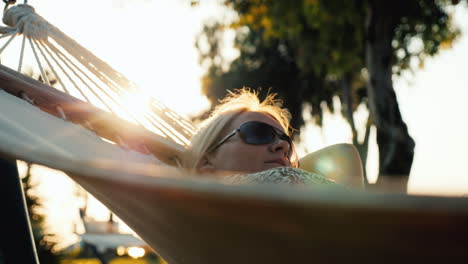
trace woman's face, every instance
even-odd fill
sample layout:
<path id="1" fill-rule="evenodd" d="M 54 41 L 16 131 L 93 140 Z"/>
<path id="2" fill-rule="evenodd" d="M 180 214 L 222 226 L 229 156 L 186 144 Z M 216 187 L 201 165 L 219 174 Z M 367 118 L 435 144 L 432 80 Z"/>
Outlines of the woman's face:
<path id="1" fill-rule="evenodd" d="M 244 142 L 238 133 L 237 133 L 222 144 L 212 153 L 207 155 L 202 161 L 200 169 L 202 171 L 219 170 L 245 172 L 251 173 L 265 170 L 276 167 L 287 166 L 292 166 L 287 156 L 289 151 L 290 146 L 288 142 L 284 140 L 277 140 L 271 144 L 257 145 L 251 145 Z M 228 127 L 225 128 L 222 133 L 222 138 L 241 126 L 243 124 L 250 121 L 257 121 L 265 123 L 277 128 L 283 132 L 285 132 L 279 123 L 269 115 L 258 112 L 244 112 L 235 118 Z"/>

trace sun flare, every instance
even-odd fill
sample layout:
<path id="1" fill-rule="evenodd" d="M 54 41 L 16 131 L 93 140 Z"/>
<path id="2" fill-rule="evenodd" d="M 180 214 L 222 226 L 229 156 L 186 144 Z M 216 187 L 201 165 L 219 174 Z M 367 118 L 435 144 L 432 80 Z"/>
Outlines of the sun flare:
<path id="1" fill-rule="evenodd" d="M 123 97 L 122 98 L 122 105 L 132 113 L 137 115 L 137 118 L 141 118 L 146 112 L 150 110 L 150 96 L 142 92 L 132 92 L 121 96 Z"/>

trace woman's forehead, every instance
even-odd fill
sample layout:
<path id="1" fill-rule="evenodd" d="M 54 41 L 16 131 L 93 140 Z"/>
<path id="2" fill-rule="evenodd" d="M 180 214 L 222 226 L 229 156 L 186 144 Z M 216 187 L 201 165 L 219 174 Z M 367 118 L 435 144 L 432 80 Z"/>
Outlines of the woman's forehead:
<path id="1" fill-rule="evenodd" d="M 238 128 L 244 123 L 251 121 L 257 121 L 269 124 L 275 127 L 284 132 L 285 132 L 283 128 L 280 124 L 279 122 L 269 115 L 264 113 L 258 112 L 244 112 L 240 114 L 231 122 L 229 130 L 233 130 Z"/>

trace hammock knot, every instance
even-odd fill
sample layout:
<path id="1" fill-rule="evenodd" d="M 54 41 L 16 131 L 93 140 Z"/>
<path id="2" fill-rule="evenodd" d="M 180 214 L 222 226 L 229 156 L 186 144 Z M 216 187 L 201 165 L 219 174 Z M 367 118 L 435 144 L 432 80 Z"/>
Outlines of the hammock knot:
<path id="1" fill-rule="evenodd" d="M 25 4 L 20 4 L 10 8 L 4 13 L 3 22 L 4 23 L 9 26 L 17 29 L 19 34 L 21 33 L 28 37 L 39 40 L 47 40 L 48 34 L 49 23 L 43 18 L 35 12 L 35 10 L 32 6 Z"/>

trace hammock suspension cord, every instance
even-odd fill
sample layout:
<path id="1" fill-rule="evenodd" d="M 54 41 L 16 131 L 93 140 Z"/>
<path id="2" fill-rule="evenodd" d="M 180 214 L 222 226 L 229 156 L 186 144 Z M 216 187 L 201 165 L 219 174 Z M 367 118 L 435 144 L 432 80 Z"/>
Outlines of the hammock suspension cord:
<path id="1" fill-rule="evenodd" d="M 36 13 L 34 8 L 24 0 L 24 4 L 13 5 L 15 1 L 5 1 L 3 21 L 7 27 L 0 27 L 0 39 L 9 38 L 0 48 L 0 55 L 9 47 L 17 35 L 23 35 L 19 51 L 19 59 L 16 71 L 20 72 L 25 68 L 26 46 L 29 45 L 41 79 L 46 84 L 73 96 L 80 98 L 101 108 L 110 113 L 117 115 L 167 139 L 180 146 L 187 146 L 191 137 L 195 132 L 194 126 L 186 119 L 157 100 L 145 97 L 147 110 L 142 113 L 140 111 L 136 112 L 125 105 L 125 99 L 134 94 L 142 94 L 137 85 L 69 37 Z M 56 115 L 62 118 L 67 117 L 66 108 L 56 108 Z M 82 125 L 90 130 L 93 126 L 87 120 L 82 120 Z M 116 137 L 115 143 L 126 146 L 121 138 Z M 30 98 L 30 102 L 34 102 L 34 98 Z M 147 150 L 147 146 L 142 147 Z"/>

